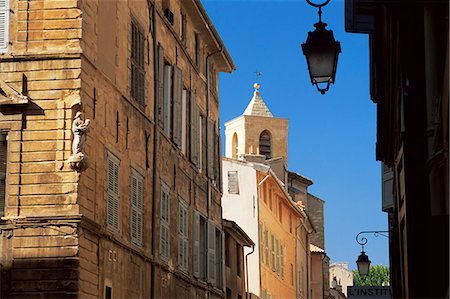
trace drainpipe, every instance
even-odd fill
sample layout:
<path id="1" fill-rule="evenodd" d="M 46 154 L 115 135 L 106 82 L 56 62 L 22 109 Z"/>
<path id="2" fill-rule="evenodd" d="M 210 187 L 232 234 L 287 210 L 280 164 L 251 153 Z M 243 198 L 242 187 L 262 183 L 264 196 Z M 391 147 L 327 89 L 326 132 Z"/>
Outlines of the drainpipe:
<path id="1" fill-rule="evenodd" d="M 248 256 L 254 253 L 255 247 L 255 245 L 252 245 L 252 251 L 246 254 L 245 258 L 246 268 L 246 274 L 245 272 L 246 278 L 246 298 L 249 299 L 249 286 L 248 269 Z"/>
<path id="2" fill-rule="evenodd" d="M 155 237 L 156 239 L 156 211 L 157 195 L 155 191 L 157 188 L 157 163 L 158 159 L 157 151 L 159 142 L 157 126 L 159 117 L 158 113 L 159 99 L 159 65 L 158 67 L 159 57 L 157 41 L 156 16 L 157 18 L 156 4 L 156 0 L 153 0 L 152 7 L 153 5 L 152 14 L 152 25 L 153 29 L 152 36 L 153 41 L 154 73 L 154 127 L 153 158 L 153 171 L 152 173 L 153 177 L 152 186 L 153 190 L 152 199 L 152 214 L 151 253 L 153 260 L 151 267 L 151 290 L 150 297 L 155 299 L 155 289 L 156 285 L 155 280 L 156 270 L 155 266 L 156 252 Z M 150 14 L 150 0 L 148 0 L 149 8 L 149 16 Z"/>

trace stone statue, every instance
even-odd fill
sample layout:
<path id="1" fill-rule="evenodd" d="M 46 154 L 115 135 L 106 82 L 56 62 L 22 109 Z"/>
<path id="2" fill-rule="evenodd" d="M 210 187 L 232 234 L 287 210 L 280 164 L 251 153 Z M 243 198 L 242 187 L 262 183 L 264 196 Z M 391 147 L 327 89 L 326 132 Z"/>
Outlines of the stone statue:
<path id="1" fill-rule="evenodd" d="M 77 112 L 74 119 L 72 124 L 73 140 L 72 151 L 72 155 L 84 154 L 83 152 L 85 140 L 86 140 L 86 135 L 88 131 L 89 127 L 90 120 L 88 119 L 84 120 L 83 113 L 81 112 Z"/>
<path id="2" fill-rule="evenodd" d="M 88 158 L 83 151 L 87 133 L 89 129 L 90 120 L 88 119 L 84 120 L 83 113 L 78 111 L 75 115 L 72 125 L 73 139 L 72 150 L 72 154 L 67 161 L 72 169 L 76 170 L 77 172 L 81 172 L 85 170 L 89 167 L 89 162 Z"/>

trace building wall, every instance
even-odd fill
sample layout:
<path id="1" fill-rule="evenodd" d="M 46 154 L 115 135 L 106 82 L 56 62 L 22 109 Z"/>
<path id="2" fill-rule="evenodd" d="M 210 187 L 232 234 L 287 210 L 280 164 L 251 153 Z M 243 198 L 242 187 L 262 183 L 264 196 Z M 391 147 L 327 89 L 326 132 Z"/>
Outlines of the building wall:
<path id="1" fill-rule="evenodd" d="M 261 263 L 261 277 L 262 299 L 266 296 L 272 296 L 272 298 L 296 298 L 296 289 L 295 272 L 303 267 L 306 278 L 307 267 L 306 260 L 307 250 L 302 250 L 300 246 L 296 246 L 296 228 L 300 223 L 300 214 L 289 203 L 290 200 L 279 185 L 272 176 L 262 182 L 260 206 L 260 222 L 262 234 L 262 238 L 260 242 L 262 256 Z M 262 181 L 265 176 L 263 173 L 258 173 L 258 181 Z M 304 227 L 300 225 L 297 233 L 301 234 L 304 233 Z M 305 255 L 305 263 L 300 265 L 301 255 Z M 306 237 L 306 233 L 302 236 Z"/>
<path id="2" fill-rule="evenodd" d="M 226 298 L 239 298 L 245 298 L 246 295 L 245 290 L 245 265 L 244 267 L 245 259 L 243 246 L 236 241 L 230 234 L 226 234 L 225 244 L 226 258 L 225 262 L 226 280 Z"/>
<path id="3" fill-rule="evenodd" d="M 194 274 L 194 265 L 201 259 L 208 265 L 206 254 L 194 259 L 196 219 L 201 218 L 214 233 L 218 244 L 210 244 L 209 259 L 216 270 L 222 267 L 221 203 L 218 125 L 217 71 L 232 71 L 232 62 L 222 53 L 210 57 L 210 74 L 206 72 L 206 57 L 220 46 L 221 41 L 206 28 L 196 1 L 157 1 L 155 34 L 149 33 L 153 12 L 146 1 L 39 1 L 27 2 L 10 0 L 10 45 L 7 53 L 1 54 L 0 79 L 17 93 L 26 90 L 31 102 L 27 105 L 0 107 L 0 130 L 8 133 L 7 183 L 4 216 L 0 224 L 3 236 L 0 240 L 2 273 L 2 296 L 77 296 L 85 298 L 104 298 L 106 287 L 111 288 L 114 297 L 208 297 L 224 297 L 222 274 L 216 273 L 217 281 L 209 286 L 204 278 Z M 180 149 L 173 134 L 164 131 L 154 116 L 155 90 L 156 69 L 163 69 L 163 64 L 177 65 L 183 74 L 180 85 L 187 90 L 187 94 L 195 93 L 195 103 L 203 117 L 201 141 L 196 143 L 188 127 L 183 133 L 187 148 Z M 91 120 L 84 151 L 90 161 L 88 169 L 80 173 L 72 170 L 66 160 L 71 156 L 72 120 L 78 110 Z M 132 22 L 138 25 L 143 34 L 144 101 L 134 99 L 132 83 Z M 132 211 L 131 207 L 132 177 L 137 172 L 143 179 L 142 241 L 134 243 L 131 235 Z M 108 226 L 108 159 L 113 155 L 118 161 L 118 228 Z M 163 260 L 160 253 L 161 181 L 167 185 L 169 202 L 169 257 Z M 181 201 L 187 208 L 187 269 L 181 270 L 179 262 L 179 205 Z M 193 144 L 199 144 L 199 162 L 195 163 L 190 157 Z M 167 4 L 174 15 L 173 26 L 163 15 Z M 155 55 L 153 35 L 165 51 Z M 185 34 L 182 41 L 180 34 L 182 13 L 185 17 Z M 23 74 L 27 77 L 26 87 L 22 86 Z M 156 85 L 162 99 L 162 86 Z M 200 233 L 207 240 L 206 229 Z M 198 126 L 193 134 L 201 134 Z M 52 282 L 41 282 L 50 277 Z M 206 78 L 210 79 L 209 91 Z"/>
<path id="4" fill-rule="evenodd" d="M 332 282 L 336 276 L 336 278 L 337 284 L 341 286 L 341 289 L 343 293 L 347 296 L 347 287 L 349 286 L 353 286 L 353 274 L 348 268 L 348 263 L 334 263 L 330 264 L 329 272 L 330 282 L 330 287 L 333 287 Z"/>
<path id="5" fill-rule="evenodd" d="M 242 162 L 225 158 L 222 163 L 223 183 L 224 188 L 222 200 L 223 218 L 234 221 L 242 228 L 255 244 L 258 244 L 259 237 L 258 224 L 259 215 L 258 206 L 258 195 L 256 170 L 252 166 Z M 258 246 L 255 246 L 253 254 L 248 255 L 248 273 L 249 279 L 248 292 L 260 298 L 260 268 L 259 264 L 260 250 Z M 238 176 L 239 194 L 233 194 L 229 192 L 229 178 L 228 174 L 233 171 L 237 171 Z M 244 256 L 253 250 L 246 247 L 244 249 Z"/>
<path id="6" fill-rule="evenodd" d="M 324 201 L 316 197 L 309 193 L 307 195 L 307 205 L 306 207 L 308 214 L 310 220 L 316 231 L 311 235 L 311 243 L 325 250 L 324 233 Z"/>
<path id="7" fill-rule="evenodd" d="M 323 253 L 318 253 L 312 252 L 311 255 L 311 298 L 314 299 L 320 299 L 324 298 L 323 279 L 322 263 Z"/>

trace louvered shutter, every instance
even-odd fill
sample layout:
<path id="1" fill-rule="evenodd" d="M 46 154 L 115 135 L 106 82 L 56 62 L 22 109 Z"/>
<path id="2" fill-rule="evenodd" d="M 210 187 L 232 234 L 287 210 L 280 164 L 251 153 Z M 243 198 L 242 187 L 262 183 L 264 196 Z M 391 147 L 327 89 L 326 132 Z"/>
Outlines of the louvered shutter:
<path id="1" fill-rule="evenodd" d="M 180 198 L 179 213 L 179 243 L 178 241 L 179 246 L 178 251 L 179 249 L 179 260 L 178 262 L 181 270 L 187 271 L 188 267 L 188 208 Z"/>
<path id="2" fill-rule="evenodd" d="M 213 285 L 215 285 L 216 281 L 216 271 L 215 267 L 216 257 L 216 253 L 215 230 L 216 230 L 215 226 L 212 222 L 208 221 L 208 237 L 207 264 L 208 282 L 209 282 Z"/>
<path id="3" fill-rule="evenodd" d="M 0 217 L 4 216 L 5 202 L 6 181 L 7 159 L 7 135 L 3 133 L 0 133 Z"/>
<path id="4" fill-rule="evenodd" d="M 270 263 L 269 262 L 269 238 L 268 231 L 266 228 L 265 233 L 265 254 L 266 260 L 266 264 L 268 267 Z"/>
<path id="5" fill-rule="evenodd" d="M 186 116 L 187 110 L 187 90 L 183 89 L 182 91 L 181 106 L 181 149 L 183 154 L 186 155 L 186 143 L 187 137 L 186 139 L 187 129 L 187 114 Z"/>
<path id="6" fill-rule="evenodd" d="M 135 244 L 140 245 L 142 244 L 143 226 L 143 177 L 139 175 L 136 171 L 132 170 L 131 183 L 131 217 L 130 221 L 131 239 Z"/>
<path id="7" fill-rule="evenodd" d="M 170 226 L 169 217 L 170 213 L 169 191 L 165 184 L 161 184 L 161 193 L 160 216 L 160 257 L 164 260 L 168 261 L 170 250 Z"/>
<path id="8" fill-rule="evenodd" d="M 272 270 L 275 271 L 276 271 L 276 267 L 275 252 L 275 239 L 273 234 L 271 234 L 271 247 L 272 263 Z"/>
<path id="9" fill-rule="evenodd" d="M 163 73 L 164 79 L 164 87 L 163 91 L 164 91 L 163 101 L 163 105 L 162 109 L 163 113 L 163 125 L 164 131 L 168 137 L 171 133 L 170 123 L 171 119 L 170 111 L 170 107 L 172 100 L 172 77 L 173 67 L 169 65 L 165 65 L 164 68 L 164 75 Z"/>
<path id="10" fill-rule="evenodd" d="M 228 193 L 231 194 L 239 194 L 239 187 L 238 172 L 236 171 L 228 171 Z"/>
<path id="11" fill-rule="evenodd" d="M 174 65 L 173 70 L 173 140 L 176 145 L 181 149 L 181 140 L 182 132 L 181 134 L 182 128 L 181 130 L 182 124 L 182 95 L 183 87 L 182 72 L 180 68 Z"/>
<path id="12" fill-rule="evenodd" d="M 119 164 L 119 160 L 115 157 L 112 154 L 108 153 L 107 170 L 108 191 L 107 192 L 107 226 L 116 230 L 120 229 L 119 228 Z"/>
<path id="13" fill-rule="evenodd" d="M 191 91 L 190 106 L 190 122 L 191 126 L 190 129 L 191 133 L 190 135 L 191 137 L 190 142 L 191 156 L 191 160 L 194 164 L 198 166 L 199 160 L 199 154 L 198 152 L 200 139 L 199 141 L 199 112 L 198 107 L 196 104 L 195 93 Z"/>
<path id="14" fill-rule="evenodd" d="M 285 256 L 285 247 L 283 246 L 281 246 L 281 257 L 280 255 L 281 263 L 281 267 L 280 265 L 281 271 L 281 278 L 284 279 L 284 264 L 285 260 L 284 262 Z"/>
<path id="15" fill-rule="evenodd" d="M 0 53 L 4 53 L 7 52 L 8 48 L 9 38 L 9 0 L 0 0 Z"/>
<path id="16" fill-rule="evenodd" d="M 278 274 L 279 276 L 280 272 L 280 256 L 279 245 L 279 241 L 280 240 L 276 239 L 276 271 Z"/>
<path id="17" fill-rule="evenodd" d="M 193 275 L 197 277 L 199 277 L 200 269 L 200 216 L 198 212 L 195 212 L 193 222 L 194 222 L 193 227 Z"/>
<path id="18" fill-rule="evenodd" d="M 221 233 L 221 259 L 220 257 L 221 263 L 221 274 L 222 282 L 221 280 L 222 285 L 222 289 L 225 293 L 226 288 L 226 284 L 225 269 L 225 234 L 222 230 Z"/>
<path id="19" fill-rule="evenodd" d="M 164 111 L 163 106 L 164 108 L 164 49 L 159 43 L 158 48 L 158 75 L 159 73 L 158 82 L 158 90 L 159 94 L 158 101 L 158 122 L 160 127 L 164 127 Z"/>
<path id="20" fill-rule="evenodd" d="M 214 178 L 214 164 L 215 148 L 214 143 L 215 145 L 215 124 L 213 120 L 209 118 L 207 120 L 207 131 L 208 136 L 207 153 L 208 160 L 207 163 L 207 167 L 208 177 L 210 178 Z"/>

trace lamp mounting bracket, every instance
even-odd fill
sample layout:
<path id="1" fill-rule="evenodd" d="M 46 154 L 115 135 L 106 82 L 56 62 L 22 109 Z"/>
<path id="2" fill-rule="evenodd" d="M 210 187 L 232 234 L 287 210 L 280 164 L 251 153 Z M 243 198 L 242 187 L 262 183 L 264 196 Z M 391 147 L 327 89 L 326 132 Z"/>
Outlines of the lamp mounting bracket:
<path id="1" fill-rule="evenodd" d="M 364 245 L 367 244 L 368 241 L 366 237 L 360 237 L 360 235 L 365 234 L 372 234 L 376 237 L 380 236 L 379 235 L 389 238 L 389 237 L 387 234 L 390 232 L 388 231 L 361 231 L 363 232 L 359 232 L 356 236 L 356 242 L 360 245 L 362 246 L 362 251 L 364 251 Z"/>
<path id="2" fill-rule="evenodd" d="M 314 3 L 310 0 L 306 0 L 306 2 L 310 5 L 319 9 L 318 13 L 319 15 L 319 23 L 321 23 L 322 7 L 327 5 L 331 0 L 325 0 L 323 3 L 319 4 Z"/>

